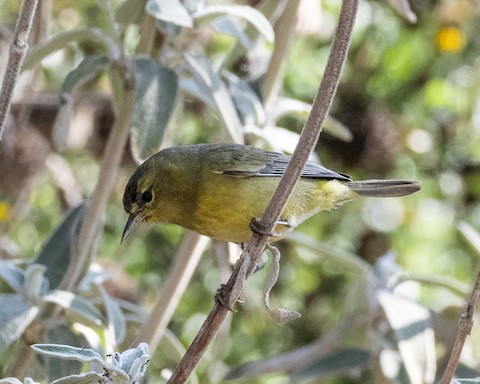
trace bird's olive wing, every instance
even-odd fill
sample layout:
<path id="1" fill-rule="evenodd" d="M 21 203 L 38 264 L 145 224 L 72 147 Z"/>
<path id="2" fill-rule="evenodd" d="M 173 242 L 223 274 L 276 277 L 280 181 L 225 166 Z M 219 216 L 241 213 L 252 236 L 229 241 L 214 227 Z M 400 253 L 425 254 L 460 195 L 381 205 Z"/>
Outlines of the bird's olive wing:
<path id="1" fill-rule="evenodd" d="M 240 177 L 261 176 L 280 177 L 284 172 L 290 159 L 290 156 L 275 152 L 264 151 L 250 146 L 248 151 L 242 150 L 238 152 L 236 145 L 229 148 L 223 148 L 223 153 L 225 161 L 221 170 L 217 170 L 224 174 Z M 350 176 L 332 171 L 318 164 L 312 162 L 308 162 L 303 169 L 302 176 L 308 178 L 335 179 L 349 181 Z"/>

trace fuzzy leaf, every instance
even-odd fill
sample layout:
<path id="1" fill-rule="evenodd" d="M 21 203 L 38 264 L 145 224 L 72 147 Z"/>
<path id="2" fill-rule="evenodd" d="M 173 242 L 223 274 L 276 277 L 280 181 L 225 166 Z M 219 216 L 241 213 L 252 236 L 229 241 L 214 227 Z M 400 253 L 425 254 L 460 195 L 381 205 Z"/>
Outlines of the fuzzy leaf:
<path id="1" fill-rule="evenodd" d="M 62 86 L 61 93 L 68 93 L 73 91 L 75 87 L 78 87 L 95 77 L 98 73 L 104 69 L 109 65 L 110 61 L 108 57 L 104 55 L 91 55 L 93 56 L 88 56 L 83 59 L 78 66 L 67 75 Z"/>
<path id="2" fill-rule="evenodd" d="M 136 60 L 136 93 L 135 104 L 132 123 L 131 140 L 131 145 L 132 151 L 136 158 L 140 161 L 144 160 L 158 151 L 163 138 L 164 132 L 174 109 L 177 94 L 178 84 L 178 78 L 174 71 L 163 66 L 155 60 L 144 58 L 140 58 Z"/>
<path id="3" fill-rule="evenodd" d="M 16 266 L 10 262 L 5 261 L 0 259 L 0 278 L 4 280 L 10 287 L 14 291 L 18 293 L 22 292 L 23 288 L 24 278 L 24 271 Z"/>
<path id="4" fill-rule="evenodd" d="M 179 26 L 188 27 L 192 27 L 193 25 L 192 19 L 190 15 L 186 9 L 179 0 L 149 0 L 145 7 L 145 11 L 154 17 L 155 19 L 163 21 L 172 23 Z"/>
<path id="5" fill-rule="evenodd" d="M 247 21 L 255 27 L 265 38 L 270 43 L 274 42 L 275 36 L 272 26 L 263 14 L 254 8 L 249 6 L 239 5 L 214 5 L 210 6 L 207 6 L 199 10 L 192 15 L 196 21 L 204 19 L 208 19 L 209 20 L 215 17 L 222 16 L 238 17 Z"/>
<path id="6" fill-rule="evenodd" d="M 123 342 L 126 334 L 126 323 L 125 318 L 122 312 L 118 303 L 112 298 L 108 294 L 104 288 L 100 284 L 99 288 L 101 292 L 107 315 L 108 321 L 108 331 L 112 337 L 112 341 L 117 345 Z"/>
<path id="7" fill-rule="evenodd" d="M 392 328 L 406 370 L 411 383 L 433 383 L 435 377 L 436 363 L 435 340 L 431 322 L 430 313 L 426 308 L 413 301 L 408 299 L 384 290 L 377 290 L 377 297 Z"/>
<path id="8" fill-rule="evenodd" d="M 0 353 L 4 351 L 9 345 L 18 339 L 35 318 L 39 309 L 30 302 L 23 299 L 20 295 L 12 294 L 2 294 L 0 297 L 0 308 L 7 308 L 9 309 L 0 311 Z"/>
<path id="9" fill-rule="evenodd" d="M 41 298 L 45 301 L 55 303 L 66 309 L 71 312 L 82 317 L 96 325 L 102 325 L 103 321 L 102 322 L 103 317 L 100 311 L 90 302 L 86 300 L 81 297 L 70 292 L 59 290 L 53 290 L 46 295 Z"/>
<path id="10" fill-rule="evenodd" d="M 89 384 L 104 383 L 104 377 L 100 374 L 92 371 L 84 374 L 74 375 L 67 376 L 56 380 L 50 383 L 53 384 Z"/>
<path id="11" fill-rule="evenodd" d="M 306 367 L 292 374 L 291 377 L 292 382 L 298 382 L 307 379 L 311 379 L 322 375 L 335 373 L 336 372 L 347 372 L 353 369 L 361 368 L 366 366 L 370 357 L 370 353 L 365 350 L 353 348 L 344 348 L 335 351 L 325 356 L 321 357 Z"/>
<path id="12" fill-rule="evenodd" d="M 68 211 L 62 221 L 43 245 L 38 254 L 34 263 L 45 265 L 47 268 L 45 275 L 49 283 L 50 289 L 55 289 L 60 284 L 69 265 L 72 254 L 72 248 L 75 243 L 78 228 L 84 215 L 87 202 L 83 202 L 76 207 Z"/>

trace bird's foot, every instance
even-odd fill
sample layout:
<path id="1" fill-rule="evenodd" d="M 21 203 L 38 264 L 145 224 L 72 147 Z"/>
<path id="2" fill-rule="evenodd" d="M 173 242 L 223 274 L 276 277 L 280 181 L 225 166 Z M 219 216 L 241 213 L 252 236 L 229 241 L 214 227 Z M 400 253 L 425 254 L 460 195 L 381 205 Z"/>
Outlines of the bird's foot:
<path id="1" fill-rule="evenodd" d="M 260 219 L 256 218 L 252 218 L 249 225 L 251 230 L 255 233 L 259 235 L 273 237 L 279 237 L 282 236 L 274 231 L 271 231 L 262 223 Z"/>
<path id="2" fill-rule="evenodd" d="M 218 288 L 214 298 L 217 303 L 222 306 L 228 310 L 232 312 L 236 312 L 236 310 L 230 305 L 228 301 L 228 297 L 231 291 L 231 289 L 225 284 L 221 284 L 220 288 Z M 241 298 L 237 298 L 237 302 L 241 304 L 245 302 L 245 300 Z"/>

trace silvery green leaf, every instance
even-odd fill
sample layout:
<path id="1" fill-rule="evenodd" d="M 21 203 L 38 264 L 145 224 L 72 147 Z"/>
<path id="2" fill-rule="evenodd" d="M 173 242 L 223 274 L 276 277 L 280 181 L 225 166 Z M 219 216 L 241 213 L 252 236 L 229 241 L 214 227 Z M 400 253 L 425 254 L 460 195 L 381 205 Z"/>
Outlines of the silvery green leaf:
<path id="1" fill-rule="evenodd" d="M 48 288 L 48 282 L 45 278 L 46 266 L 39 264 L 29 264 L 25 272 L 25 278 L 23 287 L 23 291 L 26 296 L 27 297 L 33 300 L 35 300 L 42 296 L 47 292 Z"/>
<path id="2" fill-rule="evenodd" d="M 24 384 L 41 384 L 28 377 L 26 377 L 24 381 Z"/>
<path id="3" fill-rule="evenodd" d="M 114 369 L 114 367 L 103 359 L 101 355 L 94 351 L 90 349 L 84 348 L 79 348 L 71 346 L 58 344 L 35 344 L 30 346 L 36 351 L 47 356 L 59 358 L 69 360 L 74 360 L 84 362 L 95 362 L 99 364 L 106 369 Z"/>
<path id="4" fill-rule="evenodd" d="M 458 225 L 458 229 L 473 247 L 477 252 L 480 256 L 480 233 L 474 228 L 471 225 L 464 221 L 461 221 Z"/>
<path id="5" fill-rule="evenodd" d="M 149 359 L 150 358 L 148 345 L 145 343 L 141 343 L 135 348 L 129 349 L 121 353 L 120 366 L 125 373 L 126 371 L 133 380 L 132 374 L 139 375 L 142 371 L 144 374 L 144 367 Z"/>
<path id="6" fill-rule="evenodd" d="M 43 301 L 55 303 L 75 314 L 91 322 L 96 325 L 103 325 L 103 317 L 100 311 L 90 302 L 81 297 L 70 292 L 59 290 L 53 290 L 46 295 L 42 297 Z"/>
<path id="7" fill-rule="evenodd" d="M 59 344 L 77 346 L 82 346 L 89 345 L 85 338 L 80 334 L 73 331 L 69 325 L 61 324 L 49 329 L 46 333 L 44 341 L 47 344 Z M 75 360 L 67 360 L 48 357 L 44 357 L 47 376 L 49 382 L 59 378 L 69 376 L 74 373 L 82 372 L 83 363 Z"/>
<path id="8" fill-rule="evenodd" d="M 369 351 L 355 348 L 342 348 L 332 351 L 331 353 L 320 357 L 308 366 L 295 371 L 291 376 L 292 383 L 301 382 L 306 379 L 311 379 L 323 375 L 336 372 L 345 372 L 351 369 L 356 369 L 365 367 L 368 363 L 371 356 Z"/>
<path id="9" fill-rule="evenodd" d="M 253 46 L 252 42 L 244 31 L 231 20 L 231 18 L 224 16 L 226 17 L 219 17 L 215 19 L 210 22 L 210 26 L 217 32 L 223 34 L 229 35 L 237 38 L 241 45 L 247 50 L 251 49 Z"/>
<path id="10" fill-rule="evenodd" d="M 271 108 L 267 112 L 267 120 L 266 125 L 271 126 L 275 126 L 282 117 L 289 116 L 294 116 L 303 119 L 307 119 L 311 110 L 311 104 L 309 104 L 299 100 L 288 98 L 279 98 Z M 323 127 L 324 130 L 334 137 L 346 142 L 352 141 L 353 137 L 351 131 L 340 122 L 331 116 L 326 117 Z"/>
<path id="11" fill-rule="evenodd" d="M 158 62 L 148 58 L 138 58 L 135 65 L 136 85 L 136 93 L 134 110 L 132 119 L 131 140 L 131 146 L 134 156 L 140 161 L 144 160 L 158 151 L 162 141 L 164 133 L 175 106 L 176 98 L 178 87 L 178 77 L 174 71 L 165 67 Z"/>
<path id="12" fill-rule="evenodd" d="M 61 222 L 50 235 L 38 253 L 34 263 L 45 265 L 47 268 L 45 275 L 49 283 L 51 289 L 57 288 L 64 276 L 65 272 L 68 268 L 73 251 L 73 246 L 75 243 L 78 229 L 85 212 L 88 202 L 86 201 L 68 211 Z"/>
<path id="13" fill-rule="evenodd" d="M 93 285 L 96 286 L 103 283 L 111 278 L 110 274 L 97 263 L 92 263 L 89 267 L 87 272 L 84 276 L 80 282 L 78 286 L 78 291 L 83 292 L 87 292 L 91 290 Z"/>
<path id="14" fill-rule="evenodd" d="M 413 301 L 385 290 L 378 290 L 376 295 L 379 302 L 393 331 L 401 357 L 411 383 L 433 383 L 435 378 L 436 364 L 435 340 L 431 320 L 430 313 L 428 309 Z"/>
<path id="15" fill-rule="evenodd" d="M 226 71 L 223 74 L 227 81 L 229 91 L 233 98 L 235 105 L 244 124 L 249 124 L 264 125 L 266 117 L 262 102 L 258 96 L 250 86 L 244 81 L 235 75 Z"/>
<path id="16" fill-rule="evenodd" d="M 108 323 L 108 331 L 113 338 L 115 345 L 119 345 L 124 339 L 126 334 L 126 325 L 125 318 L 122 312 L 118 303 L 112 298 L 108 294 L 101 284 L 99 287 L 100 292 L 101 292 L 107 315 Z"/>
<path id="17" fill-rule="evenodd" d="M 199 91 L 208 94 L 214 101 L 216 107 L 222 118 L 222 120 L 234 142 L 243 142 L 243 138 L 242 125 L 231 96 L 222 80 L 218 74 L 213 68 L 210 62 L 204 56 L 187 54 L 186 53 L 185 58 L 190 70 L 194 77 L 198 86 Z"/>
<path id="18" fill-rule="evenodd" d="M 81 61 L 77 67 L 70 72 L 66 77 L 64 81 L 61 89 L 61 93 L 69 93 L 83 84 L 94 78 L 98 73 L 106 68 L 110 64 L 110 60 L 107 56 L 103 55 L 90 55 L 92 56 L 87 56 Z"/>
<path id="19" fill-rule="evenodd" d="M 22 292 L 24 280 L 24 271 L 16 266 L 10 262 L 2 260 L 0 260 L 0 276 L 10 287 L 14 291 L 18 293 Z"/>
<path id="20" fill-rule="evenodd" d="M 192 19 L 190 15 L 186 9 L 179 0 L 148 0 L 144 10 L 156 19 L 175 24 L 180 26 L 187 27 L 192 27 L 193 25 Z"/>
<path id="21" fill-rule="evenodd" d="M 148 363 L 150 360 L 150 356 L 147 354 L 139 357 L 134 361 L 130 370 L 129 371 L 129 376 L 132 382 L 134 383 L 138 382 L 144 377 Z"/>
<path id="22" fill-rule="evenodd" d="M 201 84 L 194 80 L 190 78 L 180 77 L 179 80 L 179 85 L 180 89 L 201 101 L 211 109 L 216 109 L 215 102 L 212 96 L 209 92 L 207 93 L 203 91 Z"/>
<path id="23" fill-rule="evenodd" d="M 220 16 L 231 16 L 238 17 L 247 21 L 255 27 L 265 38 L 268 42 L 273 43 L 275 38 L 275 34 L 271 25 L 264 15 L 253 7 L 241 5 L 211 5 L 198 10 L 192 15 L 195 21 L 211 20 L 213 18 Z"/>
<path id="24" fill-rule="evenodd" d="M 388 0 L 388 2 L 391 6 L 394 9 L 402 16 L 408 21 L 413 24 L 417 22 L 417 16 L 412 10 L 408 0 Z"/>
<path id="25" fill-rule="evenodd" d="M 92 371 L 83 374 L 66 376 L 67 377 L 60 378 L 50 383 L 52 384 L 91 384 L 104 383 L 105 377 L 98 373 Z"/>
<path id="26" fill-rule="evenodd" d="M 7 308 L 9 309 L 0 311 L 0 353 L 4 351 L 9 345 L 18 339 L 35 318 L 38 312 L 38 308 L 33 306 L 31 302 L 27 301 L 19 295 L 13 294 L 2 294 L 0 297 L 0 308 Z"/>

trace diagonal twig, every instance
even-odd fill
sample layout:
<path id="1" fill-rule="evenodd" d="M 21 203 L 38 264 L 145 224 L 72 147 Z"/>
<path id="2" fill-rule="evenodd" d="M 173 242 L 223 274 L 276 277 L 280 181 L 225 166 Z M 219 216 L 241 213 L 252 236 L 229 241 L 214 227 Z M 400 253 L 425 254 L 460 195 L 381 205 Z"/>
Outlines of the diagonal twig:
<path id="1" fill-rule="evenodd" d="M 0 143 L 1 143 L 7 115 L 10 109 L 12 97 L 22 62 L 28 49 L 28 41 L 37 5 L 37 0 L 24 0 L 17 21 L 15 29 L 14 38 L 10 48 L 8 61 L 0 94 Z"/>
<path id="2" fill-rule="evenodd" d="M 225 307 L 217 302 L 203 324 L 193 342 L 169 379 L 168 383 L 185 383 L 197 365 L 206 349 L 217 333 L 223 321 L 229 312 L 226 307 L 232 307 L 239 298 L 246 280 L 255 269 L 257 260 L 264 250 L 268 240 L 268 233 L 272 233 L 274 226 L 283 210 L 287 200 L 301 174 L 302 170 L 320 135 L 323 122 L 328 113 L 338 86 L 340 76 L 346 57 L 353 27 L 358 7 L 358 0 L 343 0 L 338 23 L 333 40 L 327 65 L 309 117 L 306 122 L 296 148 L 289 164 L 262 217 L 257 224 L 264 236 L 255 232 L 236 265 L 229 280 L 222 291 L 226 293 L 223 296 Z"/>
<path id="3" fill-rule="evenodd" d="M 474 323 L 473 319 L 479 298 L 480 298 L 480 272 L 477 276 L 475 284 L 470 298 L 465 309 L 460 316 L 456 338 L 444 373 L 440 384 L 450 384 L 456 370 L 463 347 L 467 336 L 470 335 Z"/>

